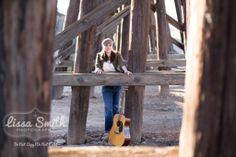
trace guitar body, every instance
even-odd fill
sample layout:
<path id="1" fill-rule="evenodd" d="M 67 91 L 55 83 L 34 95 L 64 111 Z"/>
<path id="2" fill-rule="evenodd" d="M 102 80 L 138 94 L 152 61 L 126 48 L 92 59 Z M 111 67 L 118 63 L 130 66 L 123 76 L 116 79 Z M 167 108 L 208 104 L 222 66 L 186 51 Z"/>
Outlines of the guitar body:
<path id="1" fill-rule="evenodd" d="M 124 131 L 125 127 L 125 123 L 126 119 L 124 115 L 116 114 L 113 119 L 113 124 L 111 129 L 109 133 L 109 140 L 112 145 L 117 146 L 122 146 L 124 144 L 125 140 L 125 133 Z"/>
<path id="2" fill-rule="evenodd" d="M 123 115 L 124 111 L 124 106 L 125 102 L 124 100 L 125 96 L 125 92 L 123 91 L 121 102 L 121 106 L 119 114 L 114 115 L 112 128 L 111 129 L 109 133 L 109 140 L 112 145 L 117 146 L 125 146 L 129 145 L 130 141 L 130 132 L 129 127 L 130 123 L 130 119 L 127 118 Z"/>

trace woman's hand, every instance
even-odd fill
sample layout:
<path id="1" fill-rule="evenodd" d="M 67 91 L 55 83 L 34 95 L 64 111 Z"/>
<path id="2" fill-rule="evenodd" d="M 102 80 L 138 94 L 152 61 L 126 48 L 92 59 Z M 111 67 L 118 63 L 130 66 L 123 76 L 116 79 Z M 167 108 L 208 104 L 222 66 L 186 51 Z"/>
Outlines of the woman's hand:
<path id="1" fill-rule="evenodd" d="M 133 72 L 128 71 L 126 66 L 122 66 L 122 68 L 124 71 L 124 73 L 128 75 L 128 76 L 133 74 L 131 73 Z"/>
<path id="2" fill-rule="evenodd" d="M 132 72 L 131 72 L 127 70 L 126 72 L 125 70 L 125 74 L 129 75 L 128 76 L 132 75 Z"/>
<path id="3" fill-rule="evenodd" d="M 102 74 L 104 72 L 100 69 L 98 67 L 95 71 L 96 74 Z"/>

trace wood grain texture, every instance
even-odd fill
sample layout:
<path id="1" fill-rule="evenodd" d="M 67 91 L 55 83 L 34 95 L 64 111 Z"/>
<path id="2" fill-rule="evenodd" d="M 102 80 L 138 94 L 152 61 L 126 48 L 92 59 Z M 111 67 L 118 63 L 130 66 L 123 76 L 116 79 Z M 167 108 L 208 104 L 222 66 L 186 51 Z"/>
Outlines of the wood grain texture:
<path id="1" fill-rule="evenodd" d="M 128 15 L 130 11 L 130 7 L 128 5 L 127 7 L 123 9 L 123 10 L 118 13 L 114 15 L 110 18 L 108 19 L 100 25 L 97 28 L 96 35 L 100 35 L 99 34 L 107 31 L 107 29 L 111 28 L 109 27 L 114 27 L 118 25 L 120 22 L 121 24 L 121 19 Z"/>
<path id="2" fill-rule="evenodd" d="M 87 119 L 89 101 L 90 87 L 77 87 L 73 86 L 72 89 L 72 94 L 70 110 L 69 125 L 68 131 L 67 142 L 69 144 L 81 144 L 85 142 L 86 125 Z M 74 69 L 74 73 L 83 72 L 85 73 L 91 71 L 92 65 L 92 58 L 94 55 L 94 50 L 96 30 L 96 26 L 91 26 L 91 27 L 79 35 L 76 55 L 75 56 Z M 80 19 L 81 19 L 92 10 L 94 10 L 99 4 L 99 0 L 90 1 L 84 0 L 81 1 L 80 14 Z"/>
<path id="3" fill-rule="evenodd" d="M 236 39 L 235 37 L 236 15 L 236 4 L 234 0 L 224 1 L 203 1 L 193 0 L 190 4 L 190 18 L 188 40 L 187 44 L 189 56 L 187 60 L 186 87 L 186 92 L 184 110 L 184 115 L 180 141 L 180 156 L 183 157 L 189 156 L 194 157 L 232 157 L 236 155 L 235 147 L 236 143 L 234 139 L 236 139 L 236 128 L 235 117 L 236 109 L 235 105 L 236 99 L 236 87 L 235 80 L 236 76 L 235 72 L 236 64 L 236 57 L 235 53 L 236 49 L 235 43 Z"/>
<path id="4" fill-rule="evenodd" d="M 121 49 L 120 53 L 121 53 L 123 58 L 127 61 L 128 61 L 129 44 L 129 39 L 130 23 L 130 15 L 128 15 L 123 18 L 122 29 L 122 34 Z M 126 7 L 130 5 L 130 1 L 126 3 L 125 6 Z"/>
<path id="5" fill-rule="evenodd" d="M 128 61 L 128 68 L 133 72 L 144 72 L 146 67 L 146 61 L 148 49 L 148 39 L 150 18 L 149 17 L 150 6 L 150 2 L 149 0 L 147 1 L 131 0 L 131 12 L 130 16 L 131 22 L 130 27 L 131 25 L 130 32 L 130 44 L 129 49 L 130 49 Z M 141 135 L 142 135 L 141 131 L 143 120 L 143 106 L 144 92 L 145 86 L 134 86 L 131 88 L 129 88 L 129 92 L 128 92 L 126 100 L 130 107 L 125 109 L 130 109 L 125 112 L 128 112 L 130 116 L 131 120 L 130 130 L 131 138 L 131 143 L 134 142 L 140 142 L 141 140 Z"/>
<path id="6" fill-rule="evenodd" d="M 165 0 L 157 0 L 156 5 L 156 9 L 157 9 L 156 13 L 157 17 L 157 23 L 158 27 L 157 30 L 158 34 L 157 38 L 158 36 L 157 42 L 158 40 L 158 49 L 157 53 L 158 55 L 158 59 L 167 60 L 168 58 L 168 53 L 169 51 L 170 39 L 169 37 L 170 35 L 168 27 L 169 28 L 167 21 L 166 14 Z M 161 85 L 160 88 L 160 95 L 167 95 L 169 92 L 169 86 L 167 85 Z M 168 70 L 166 69 L 167 68 L 163 69 L 164 67 L 163 68 L 159 68 L 159 69 Z"/>
<path id="7" fill-rule="evenodd" d="M 181 6 L 182 6 L 182 2 L 181 1 L 183 0 L 174 0 L 176 11 L 178 22 L 182 24 L 183 22 L 183 17 L 182 16 L 183 14 Z M 181 40 L 182 43 L 184 43 L 184 36 L 183 32 L 180 32 Z"/>
<path id="8" fill-rule="evenodd" d="M 151 66 L 154 67 L 160 66 L 161 68 L 161 66 L 164 67 L 173 67 L 182 66 L 186 66 L 186 60 L 182 59 L 176 59 L 160 60 L 152 59 L 148 59 L 146 62 L 146 68 Z M 61 64 L 56 65 L 56 67 L 72 67 L 74 63 L 73 61 L 62 61 Z"/>
<path id="9" fill-rule="evenodd" d="M 0 31 L 1 35 L 0 40 L 0 55 L 1 59 L 0 66 L 0 87 L 1 117 L 12 112 L 28 112 L 35 108 L 39 109 L 41 111 L 48 113 L 50 112 L 50 96 L 51 88 L 52 66 L 53 59 L 52 57 L 52 53 L 54 38 L 56 18 L 56 0 L 26 1 L 2 0 L 0 6 L 1 6 L 0 17 Z M 47 147 L 36 147 L 33 149 L 28 149 L 28 147 L 18 147 L 14 145 L 14 142 L 31 142 L 33 140 L 25 137 L 19 138 L 12 138 L 11 136 L 4 136 L 2 131 L 4 125 L 2 125 L 0 129 L 1 134 L 0 135 L 5 137 L 3 142 L 1 140 L 1 156 L 22 157 L 32 157 L 47 156 Z M 48 131 L 43 132 L 34 130 L 26 133 L 32 137 L 41 137 L 42 134 L 47 135 Z M 30 121 L 33 123 L 35 119 L 32 114 L 26 114 L 21 116 L 26 121 Z M 50 116 L 47 115 L 42 115 L 47 122 Z M 38 142 L 47 142 L 47 138 L 38 140 Z M 19 132 L 14 132 L 17 137 Z"/>
<path id="10" fill-rule="evenodd" d="M 132 76 L 127 76 L 126 74 L 118 73 L 95 74 L 89 73 L 80 73 L 74 74 L 62 73 L 54 74 L 53 79 L 53 84 L 55 85 L 76 86 L 84 86 L 105 85 L 117 85 L 121 84 L 122 85 L 128 83 L 126 84 L 133 85 L 184 85 L 184 80 L 185 74 L 186 73 L 182 72 L 162 71 L 160 72 L 153 72 L 139 73 L 135 73 L 134 72 Z"/>

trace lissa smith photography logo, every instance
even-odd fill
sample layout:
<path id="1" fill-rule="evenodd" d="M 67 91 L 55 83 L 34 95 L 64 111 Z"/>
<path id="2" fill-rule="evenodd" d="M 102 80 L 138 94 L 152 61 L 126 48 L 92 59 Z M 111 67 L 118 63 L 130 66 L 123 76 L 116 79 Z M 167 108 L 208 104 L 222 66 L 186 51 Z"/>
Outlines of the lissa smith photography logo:
<path id="1" fill-rule="evenodd" d="M 34 140 L 38 140 L 41 138 L 48 137 L 49 135 L 50 130 L 60 129 L 61 128 L 66 128 L 65 117 L 59 116 L 51 118 L 49 113 L 42 112 L 37 108 L 35 108 L 29 112 L 13 112 L 4 117 L 4 121 L 3 125 L 5 133 L 9 136 L 12 137 L 26 137 L 30 138 Z"/>

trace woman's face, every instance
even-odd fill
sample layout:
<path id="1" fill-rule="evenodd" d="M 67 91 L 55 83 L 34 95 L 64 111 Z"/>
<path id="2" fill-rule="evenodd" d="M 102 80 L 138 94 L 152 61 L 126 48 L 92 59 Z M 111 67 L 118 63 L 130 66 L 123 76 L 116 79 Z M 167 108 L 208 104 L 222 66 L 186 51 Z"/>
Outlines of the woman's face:
<path id="1" fill-rule="evenodd" d="M 109 44 L 105 45 L 105 52 L 109 52 L 108 53 L 112 51 L 112 44 L 111 43 L 107 43 Z"/>

